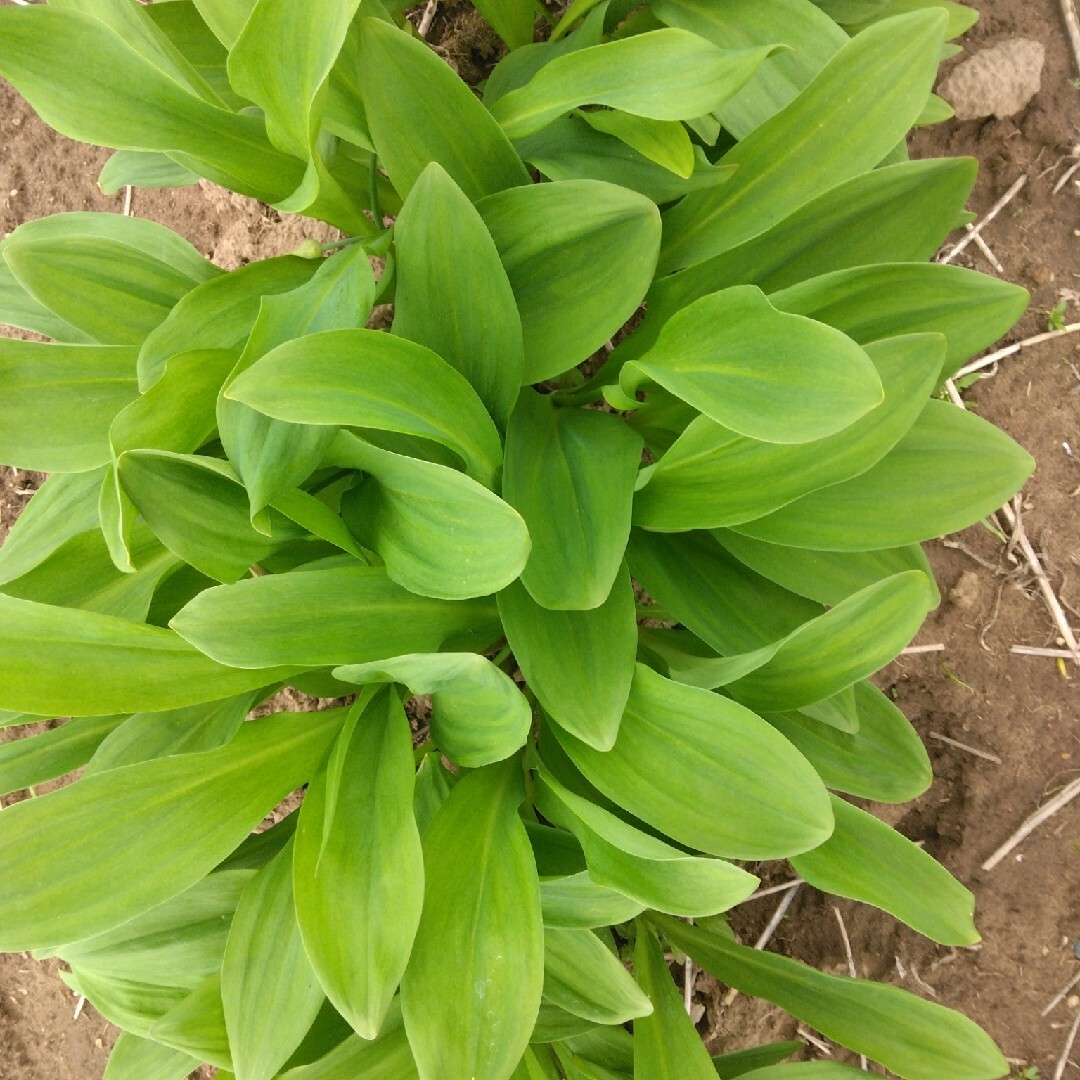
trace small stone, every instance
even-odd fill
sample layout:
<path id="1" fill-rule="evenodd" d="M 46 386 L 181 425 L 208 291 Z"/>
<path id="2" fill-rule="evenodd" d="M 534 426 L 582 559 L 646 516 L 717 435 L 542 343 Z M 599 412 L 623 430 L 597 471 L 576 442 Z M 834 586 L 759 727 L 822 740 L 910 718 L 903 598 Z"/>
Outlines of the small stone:
<path id="1" fill-rule="evenodd" d="M 966 570 L 961 573 L 956 584 L 949 592 L 949 598 L 958 608 L 969 610 L 977 606 L 981 587 L 979 576 L 975 571 Z"/>
<path id="2" fill-rule="evenodd" d="M 1066 1004 L 1069 1009 L 1074 1010 L 1080 1007 L 1080 996 L 1076 995 L 1070 995 L 1066 1000 Z"/>
<path id="3" fill-rule="evenodd" d="M 1014 38 L 999 43 L 967 59 L 954 68 L 940 86 L 940 94 L 951 104 L 960 120 L 976 119 L 993 115 L 999 119 L 1014 115 L 1023 109 L 1041 88 L 1041 76 L 1046 50 L 1041 43 L 1023 38 Z"/>

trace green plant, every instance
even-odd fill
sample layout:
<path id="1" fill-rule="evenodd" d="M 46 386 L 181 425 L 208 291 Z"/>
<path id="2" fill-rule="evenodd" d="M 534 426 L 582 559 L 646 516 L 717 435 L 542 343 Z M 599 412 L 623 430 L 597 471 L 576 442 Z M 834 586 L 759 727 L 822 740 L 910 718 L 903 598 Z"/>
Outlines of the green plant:
<path id="1" fill-rule="evenodd" d="M 1048 332 L 1065 330 L 1066 324 L 1067 300 L 1063 299 L 1046 312 Z"/>
<path id="2" fill-rule="evenodd" d="M 600 1077 L 849 1075 L 841 1065 L 782 1066 L 792 1044 L 710 1060 L 676 997 L 659 937 L 732 986 L 778 1003 L 833 1039 L 914 1080 L 1002 1077 L 1006 1061 L 970 1020 L 892 987 L 831 976 L 734 942 L 723 915 L 755 889 L 754 863 L 784 857 L 815 887 L 876 905 L 944 944 L 975 942 L 971 894 L 919 848 L 835 793 L 904 802 L 930 784 L 929 760 L 909 723 L 866 678 L 907 644 L 938 597 L 918 542 L 976 521 L 1004 501 L 1031 471 L 1029 456 L 984 421 L 931 398 L 943 379 L 1013 324 L 1027 302 L 1022 289 L 927 259 L 963 216 L 973 161 L 906 161 L 904 134 L 925 116 L 941 44 L 971 21 L 960 6 L 823 2 L 856 36 L 806 0 L 573 4 L 547 43 L 532 44 L 532 4 L 476 3 L 512 48 L 477 98 L 426 45 L 398 28 L 398 5 L 179 0 L 0 9 L 0 69 L 62 133 L 117 148 L 102 183 L 181 184 L 202 175 L 350 232 L 330 257 L 273 259 L 224 275 L 167 229 L 117 215 L 68 214 L 24 224 L 0 244 L 1 317 L 53 340 L 0 344 L 0 459 L 51 474 L 0 549 L 0 704 L 5 725 L 67 715 L 66 725 L 0 748 L 0 788 L 13 791 L 86 765 L 78 782 L 0 814 L 0 947 L 63 957 L 71 984 L 124 1029 L 108 1078 L 179 1077 L 204 1060 L 247 1080 L 367 1077 L 481 1080 Z M 335 709 L 244 720 L 282 686 L 355 701 Z M 257 836 L 251 831 L 284 796 L 306 785 L 302 808 Z M 396 305 L 390 333 L 365 328 L 376 301 Z M 412 732 L 402 704 L 430 694 L 431 714 Z"/>

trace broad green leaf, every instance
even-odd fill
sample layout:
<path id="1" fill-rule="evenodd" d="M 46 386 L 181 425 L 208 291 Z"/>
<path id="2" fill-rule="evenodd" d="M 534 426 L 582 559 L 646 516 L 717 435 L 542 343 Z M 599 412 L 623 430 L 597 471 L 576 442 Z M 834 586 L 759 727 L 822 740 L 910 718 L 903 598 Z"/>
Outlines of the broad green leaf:
<path id="1" fill-rule="evenodd" d="M 383 1031 L 374 1041 L 368 1041 L 354 1035 L 345 1040 L 331 1052 L 310 1063 L 292 1068 L 281 1074 L 280 1080 L 356 1080 L 357 1076 L 369 1080 L 418 1080 L 418 1074 L 399 1009 L 395 1007 L 391 1012 Z"/>
<path id="2" fill-rule="evenodd" d="M 772 643 L 821 613 L 820 605 L 779 587 L 736 560 L 708 533 L 660 534 L 634 529 L 627 554 L 631 573 L 659 606 L 722 655 L 746 652 Z"/>
<path id="3" fill-rule="evenodd" d="M 877 369 L 885 396 L 883 402 L 837 434 L 795 445 L 766 442 L 738 435 L 704 416 L 693 421 L 660 459 L 634 497 L 634 522 L 646 528 L 666 531 L 730 525 L 760 517 L 809 492 L 845 480 L 870 468 L 911 428 L 938 382 L 946 345 L 940 334 L 896 337 L 868 346 L 866 352 Z"/>
<path id="4" fill-rule="evenodd" d="M 821 323 L 796 319 L 774 308 L 758 287 L 742 284 L 693 302 L 665 325 L 652 349 L 621 369 L 620 382 L 623 392 L 631 396 L 644 382 L 656 382 L 713 420 L 749 437 L 771 443 L 806 443 L 847 428 L 882 401 L 881 382 L 868 355 L 851 340 Z"/>
<path id="5" fill-rule="evenodd" d="M 623 569 L 609 595 L 599 607 L 586 611 L 555 611 L 538 606 L 520 582 L 514 582 L 498 594 L 499 610 L 508 642 L 531 690 L 546 710 L 565 729 L 600 751 L 613 746 L 633 678 L 637 635 L 634 591 L 628 573 Z"/>
<path id="6" fill-rule="evenodd" d="M 843 47 L 793 101 L 736 144 L 721 162 L 739 166 L 736 176 L 721 188 L 688 196 L 666 216 L 659 270 L 668 272 L 703 261 L 760 234 L 821 193 L 879 164 L 918 118 L 935 79 L 943 15 L 928 10 L 881 22 Z"/>
<path id="7" fill-rule="evenodd" d="M 511 50 L 516 49 L 526 45 L 532 41 L 534 22 L 537 16 L 537 7 L 533 0 L 477 0 L 475 6 L 478 12 L 488 21 Z"/>
<path id="8" fill-rule="evenodd" d="M 183 1080 L 201 1064 L 198 1060 L 182 1052 L 127 1032 L 122 1032 L 110 1054 L 103 1080 L 147 1080 L 150 1076 L 156 1080 Z"/>
<path id="9" fill-rule="evenodd" d="M 699 263 L 678 274 L 658 279 L 649 292 L 649 320 L 626 344 L 638 355 L 635 338 L 651 339 L 666 319 L 701 296 L 742 283 L 752 283 L 769 294 L 819 275 L 877 263 L 929 261 L 955 225 L 974 182 L 977 165 L 973 158 L 957 158 L 905 162 L 859 175 L 825 192 L 762 233 L 730 250 Z"/>
<path id="10" fill-rule="evenodd" d="M 260 668 L 283 662 L 301 668 L 366 662 L 412 652 L 437 652 L 446 642 L 473 639 L 479 652 L 500 635 L 496 605 L 489 599 L 453 603 L 416 596 L 390 580 L 382 567 L 354 566 L 270 575 L 203 591 L 173 618 L 171 626 L 205 653 L 234 666 Z M 272 673 L 261 678 L 262 685 L 272 682 Z M 248 672 L 249 682 L 254 683 L 258 673 Z M 233 672 L 239 682 L 243 673 Z"/>
<path id="11" fill-rule="evenodd" d="M 834 605 L 861 589 L 890 576 L 910 570 L 920 570 L 926 575 L 934 594 L 935 605 L 940 599 L 929 562 L 921 547 L 915 544 L 869 552 L 826 552 L 769 544 L 726 530 L 714 530 L 713 535 L 727 550 L 747 566 L 772 581 L 798 594 L 828 605 Z"/>
<path id="12" fill-rule="evenodd" d="M 494 486 L 502 454 L 499 432 L 467 379 L 426 347 L 378 330 L 332 330 L 300 337 L 276 347 L 235 378 L 225 392 L 226 400 L 241 402 L 269 416 L 296 424 L 358 427 L 409 433 L 446 445 L 463 459 L 470 477 L 488 486 Z"/>
<path id="13" fill-rule="evenodd" d="M 803 1042 L 797 1039 L 784 1042 L 777 1042 L 712 1056 L 713 1064 L 721 1080 L 732 1080 L 753 1070 L 778 1064 L 805 1046 Z"/>
<path id="14" fill-rule="evenodd" d="M 428 348 L 466 377 L 500 428 L 504 430 L 521 385 L 524 356 L 521 322 L 510 283 L 490 234 L 473 205 L 437 162 L 426 167 L 411 191 L 395 224 L 396 281 L 393 333 Z"/>
<path id="15" fill-rule="evenodd" d="M 316 266 L 312 261 L 286 256 L 254 262 L 216 278 L 192 290 L 173 307 L 164 321 L 148 335 L 141 345 L 138 365 L 140 388 L 144 393 L 162 377 L 167 363 L 174 355 L 196 349 L 242 348 L 258 317 L 262 300 L 266 296 L 296 289 L 309 280 Z"/>
<path id="16" fill-rule="evenodd" d="M 542 913 L 545 927 L 572 927 L 582 929 L 592 929 L 627 922 L 643 911 L 645 905 L 610 887 L 597 884 L 585 870 L 572 875 L 541 879 L 540 890 Z"/>
<path id="17" fill-rule="evenodd" d="M 674 29 L 664 29 L 569 52 L 550 61 L 524 86 L 499 98 L 492 106 L 492 114 L 511 139 L 525 136 L 582 104 L 604 105 L 656 120 L 685 121 L 709 112 L 740 89 L 772 51 L 772 46 L 747 50 L 722 50 L 697 35 Z"/>
<path id="18" fill-rule="evenodd" d="M 174 632 L 94 612 L 66 609 L 0 595 L 0 707 L 42 715 L 81 716 L 175 708 L 211 698 L 224 697 L 273 682 L 283 672 L 275 670 L 238 671 L 215 662 L 186 643 Z"/>
<path id="19" fill-rule="evenodd" d="M 442 763 L 438 754 L 425 754 L 416 771 L 413 804 L 414 815 L 421 838 L 426 834 L 428 827 L 449 794 L 453 775 Z"/>
<path id="20" fill-rule="evenodd" d="M 529 176 L 500 127 L 457 75 L 424 43 L 374 18 L 364 19 L 360 32 L 360 65 L 365 74 L 361 86 L 364 107 L 380 161 L 398 192 L 405 197 L 430 162 L 437 161 L 472 202 L 512 186 L 529 184 Z"/>
<path id="21" fill-rule="evenodd" d="M 157 1021 L 150 1030 L 150 1037 L 222 1069 L 231 1069 L 231 1058 L 221 996 L 221 975 L 214 973 Z"/>
<path id="22" fill-rule="evenodd" d="M 616 137 L 650 160 L 684 178 L 689 178 L 693 173 L 696 161 L 693 146 L 686 128 L 676 120 L 655 120 L 615 110 L 602 110 L 580 113 L 584 121 L 597 130 Z"/>
<path id="23" fill-rule="evenodd" d="M 0 323 L 37 333 L 60 342 L 84 344 L 92 342 L 92 338 L 56 315 L 28 292 L 19 282 L 2 258 L 3 245 L 0 241 Z"/>
<path id="24" fill-rule="evenodd" d="M 622 140 L 593 128 L 583 116 L 571 115 L 555 121 L 540 131 L 514 144 L 522 157 L 548 178 L 555 181 L 590 180 L 606 182 L 638 192 L 657 204 L 672 202 L 692 191 L 714 187 L 729 180 L 735 171 L 732 167 L 713 165 L 699 148 L 693 151 L 693 170 L 689 177 L 683 177 L 654 162 Z M 596 113 L 584 114 L 594 118 Z"/>
<path id="25" fill-rule="evenodd" d="M 1022 288 L 963 268 L 931 263 L 927 264 L 888 264 L 848 269 L 818 277 L 775 293 L 769 298 L 775 307 L 832 325 L 862 344 L 890 336 L 928 332 L 945 334 L 948 347 L 942 378 L 948 376 L 969 358 L 997 341 L 1021 317 L 1029 297 Z"/>
<path id="26" fill-rule="evenodd" d="M 226 48 L 231 48 L 240 34 L 257 0 L 194 0 L 194 4 L 200 15 L 214 34 Z"/>
<path id="27" fill-rule="evenodd" d="M 977 10 L 966 4 L 956 3 L 949 0 L 885 0 L 879 6 L 880 10 L 866 13 L 864 18 L 847 20 L 849 32 L 857 32 L 874 22 L 901 12 L 925 9 L 929 7 L 943 9 L 948 16 L 948 21 L 943 33 L 944 40 L 949 40 L 960 36 L 973 26 L 979 17 Z"/>
<path id="28" fill-rule="evenodd" d="M 629 532 L 634 485 L 641 454 L 642 440 L 618 417 L 594 410 L 553 407 L 551 398 L 524 390 L 508 426 L 502 497 L 524 517 L 534 546 L 520 578 L 533 599 L 544 608 L 560 610 L 593 610 L 606 602 L 621 566 Z"/>
<path id="29" fill-rule="evenodd" d="M 66 541 L 98 525 L 98 498 L 104 470 L 75 474 L 55 474 L 46 479 L 16 520 L 0 549 L 0 583 L 17 579 L 45 561 L 49 555 L 63 546 Z"/>
<path id="30" fill-rule="evenodd" d="M 83 775 L 87 775 L 154 758 L 214 749 L 230 741 L 241 725 L 254 701 L 255 694 L 247 693 L 230 698 L 168 711 L 135 713 L 110 733 L 98 748 Z"/>
<path id="31" fill-rule="evenodd" d="M 851 733 L 838 730 L 799 713 L 769 714 L 764 717 L 796 746 L 818 772 L 827 787 L 879 802 L 898 803 L 914 799 L 927 790 L 933 778 L 929 758 L 921 740 L 908 720 L 888 698 L 868 682 L 859 682 L 854 689 L 858 721 L 858 732 Z"/>
<path id="32" fill-rule="evenodd" d="M 211 578 L 230 583 L 247 574 L 250 567 L 286 541 L 304 536 L 303 531 L 282 515 L 271 512 L 270 536 L 256 530 L 250 523 L 247 498 L 240 483 L 222 471 L 222 464 L 215 459 L 156 451 L 129 451 L 122 455 L 116 468 L 121 484 L 157 536 L 175 554 Z"/>
<path id="33" fill-rule="evenodd" d="M 190 887 L 237 845 L 278 801 L 313 775 L 341 721 L 341 710 L 310 714 L 288 714 L 245 725 L 227 746 L 205 753 L 158 759 L 89 777 L 76 784 L 5 809 L 0 854 L 9 870 L 0 883 L 0 942 L 5 951 L 59 945 L 116 927 Z M 188 826 L 193 819 L 204 822 L 196 835 Z M 51 839 L 47 850 L 39 842 L 46 833 Z"/>
<path id="34" fill-rule="evenodd" d="M 639 664 L 615 745 L 605 754 L 556 729 L 558 740 L 584 776 L 609 798 L 681 844 L 712 854 L 745 859 L 781 857 L 819 845 L 830 833 L 832 824 L 826 791 L 810 765 L 773 729 L 745 707 L 707 691 L 675 683 Z M 767 779 L 778 771 L 786 778 L 781 790 Z"/>
<path id="35" fill-rule="evenodd" d="M 750 1080 L 855 1080 L 862 1075 L 862 1071 L 856 1068 L 822 1060 L 799 1062 L 758 1069 L 742 1074 Z"/>
<path id="36" fill-rule="evenodd" d="M 406 685 L 412 693 L 431 695 L 431 737 L 441 752 L 458 765 L 467 768 L 477 768 L 506 758 L 524 745 L 532 725 L 532 710 L 527 700 L 510 677 L 485 657 L 470 653 L 421 654 L 394 657 L 367 664 L 336 668 L 333 675 L 344 682 L 360 684 L 394 682 Z"/>
<path id="37" fill-rule="evenodd" d="M 225 949 L 221 974 L 221 996 L 236 1080 L 268 1080 L 277 1074 L 312 1025 L 325 997 L 301 939 L 293 893 L 293 846 L 291 842 L 253 878 L 240 897 Z"/>
<path id="38" fill-rule="evenodd" d="M 106 1020 L 142 1037 L 153 1038 L 150 1034 L 153 1024 L 188 996 L 189 991 L 178 987 L 149 984 L 121 977 L 108 977 L 80 969 L 76 964 L 69 972 L 60 971 L 61 979 L 77 994 L 84 995 Z"/>
<path id="39" fill-rule="evenodd" d="M 618 959 L 591 930 L 544 926 L 544 998 L 574 1014 L 599 1024 L 612 1025 L 647 1016 L 654 1008 Z"/>
<path id="40" fill-rule="evenodd" d="M 608 1027 L 598 1029 L 567 1041 L 567 1046 L 581 1058 L 617 1072 L 632 1073 L 634 1045 L 632 1037 L 622 1028 Z"/>
<path id="41" fill-rule="evenodd" d="M 367 559 L 339 515 L 323 502 L 301 489 L 297 488 L 272 500 L 272 509 L 279 512 L 315 536 L 330 543 L 363 562 Z"/>
<path id="42" fill-rule="evenodd" d="M 816 619 L 805 624 L 778 645 L 774 653 L 761 666 L 726 685 L 726 693 L 757 711 L 797 709 L 830 697 L 889 663 L 912 639 L 935 601 L 928 577 L 920 571 L 909 571 L 892 576 L 853 594 Z"/>
<path id="43" fill-rule="evenodd" d="M 86 763 L 106 736 L 126 718 L 122 716 L 108 716 L 76 718 L 55 729 L 9 742 L 0 743 L 0 795 L 19 790 L 68 773 Z"/>
<path id="44" fill-rule="evenodd" d="M 253 875 L 251 870 L 231 870 L 209 874 L 178 895 L 114 929 L 56 950 L 64 959 L 78 969 L 81 979 L 92 976 L 104 979 L 142 981 L 145 985 L 181 990 L 180 998 L 201 986 L 208 977 L 220 970 L 230 926 L 241 894 Z"/>
<path id="45" fill-rule="evenodd" d="M 820 848 L 792 858 L 792 867 L 817 889 L 872 904 L 883 909 L 931 939 L 947 945 L 972 945 L 980 940 L 973 921 L 974 896 L 935 859 L 885 823 L 834 795 L 832 800 L 836 826 L 832 835 Z"/>
<path id="46" fill-rule="evenodd" d="M 1003 433 L 980 418 L 941 401 L 930 401 L 909 433 L 874 467 L 852 480 L 816 491 L 763 518 L 735 526 L 735 531 L 770 542 L 834 551 L 871 550 L 921 541 L 966 527 L 1001 505 L 1025 482 L 1034 465 L 1029 455 Z M 898 508 L 919 506 L 915 516 Z"/>
<path id="47" fill-rule="evenodd" d="M 599 886 L 617 891 L 646 907 L 685 916 L 712 915 L 729 909 L 750 895 L 759 880 L 728 862 L 690 855 L 640 830 L 587 799 L 574 794 L 545 772 L 536 777 L 536 803 L 546 818 L 571 830 L 582 846 L 588 866 L 588 878 Z"/>
<path id="48" fill-rule="evenodd" d="M 192 185 L 198 182 L 199 176 L 162 153 L 131 150 L 118 150 L 111 155 L 98 177 L 98 185 L 105 195 L 115 195 L 125 186 L 148 188 L 171 188 Z"/>
<path id="49" fill-rule="evenodd" d="M 846 42 L 847 36 L 813 5 L 805 0 L 773 0 L 765 6 L 752 0 L 728 0 L 720 6 L 705 0 L 654 0 L 649 7 L 663 23 L 697 34 L 724 49 L 747 48 L 766 45 L 786 45 L 791 48 L 776 51 L 758 70 L 749 83 L 715 110 L 715 117 L 739 140 L 791 102 Z"/>
<path id="50" fill-rule="evenodd" d="M 512 507 L 462 473 L 438 464 L 388 452 L 343 432 L 339 434 L 328 454 L 328 462 L 363 470 L 367 475 L 360 487 L 349 492 L 341 508 L 347 524 L 363 545 L 378 552 L 385 562 L 388 576 L 419 595 L 454 600 L 483 596 L 499 591 L 519 576 L 529 555 L 531 541 L 524 521 Z"/>
<path id="51" fill-rule="evenodd" d="M 533 1045 L 559 1042 L 595 1030 L 597 1025 L 574 1015 L 547 1001 L 542 1001 L 530 1040 Z"/>
<path id="52" fill-rule="evenodd" d="M 909 1080 L 988 1080 L 1008 1074 L 1008 1064 L 983 1030 L 962 1015 L 889 985 L 823 974 L 789 958 L 743 946 L 665 916 L 656 916 L 654 920 L 671 942 L 723 982 L 747 994 L 772 1001 L 830 1039 L 864 1055 Z"/>
<path id="53" fill-rule="evenodd" d="M 524 795 L 519 763 L 512 761 L 471 772 L 458 781 L 424 838 L 425 902 L 417 936 L 402 983 L 402 1006 L 406 1028 L 422 1080 L 507 1080 L 526 1048 L 540 1003 L 543 978 L 543 936 L 538 881 L 533 857 L 517 808 Z"/>
<path id="54" fill-rule="evenodd" d="M 715 1080 L 716 1073 L 709 1055 L 691 1020 L 666 964 L 660 944 L 648 924 L 638 921 L 634 955 L 635 979 L 653 1004 L 652 1014 L 634 1022 L 634 1080 Z"/>
<path id="55" fill-rule="evenodd" d="M 3 338 L 0 342 L 0 380 L 5 388 L 0 407 L 0 459 L 17 468 L 54 472 L 84 471 L 98 467 L 109 460 L 107 429 L 114 416 L 137 395 L 134 366 L 135 350 L 129 347 L 47 344 Z"/>
<path id="56" fill-rule="evenodd" d="M 846 336 L 819 322 L 792 317 L 775 308 L 756 286 L 737 286 L 700 299 L 670 319 L 650 350 L 621 370 L 621 389 L 630 396 L 645 382 L 656 382 L 720 424 L 752 438 L 779 443 L 804 443 L 845 429 L 884 400 L 879 375 L 865 352 Z"/>
<path id="57" fill-rule="evenodd" d="M 637 193 L 596 181 L 583 180 L 514 188 L 484 199 L 477 207 L 495 242 L 517 301 L 524 336 L 525 362 L 523 381 L 531 384 L 557 375 L 581 362 L 598 349 L 634 314 L 647 290 L 655 270 L 660 234 L 659 214 L 654 204 Z"/>
<path id="58" fill-rule="evenodd" d="M 374 303 L 376 286 L 370 261 L 364 248 L 358 244 L 339 251 L 322 262 L 312 279 L 291 290 L 263 297 L 249 337 L 231 378 L 247 370 L 262 355 L 298 337 L 330 330 L 361 328 L 368 320 Z M 222 444 L 247 489 L 253 518 L 261 509 L 305 480 L 319 463 L 334 434 L 322 427 L 288 423 L 268 417 L 224 395 L 217 404 L 217 420 Z"/>
<path id="59" fill-rule="evenodd" d="M 364 1039 L 374 1039 L 379 1033 L 406 963 L 419 920 L 424 877 L 420 841 L 412 809 L 414 774 L 409 725 L 394 692 L 383 691 L 364 710 L 353 727 L 346 727 L 328 766 L 309 787 L 300 815 L 293 868 L 297 916 L 307 952 L 327 997 Z"/>
<path id="60" fill-rule="evenodd" d="M 200 173 L 244 193 L 273 203 L 299 186 L 303 170 L 300 162 L 276 151 L 266 138 L 262 120 L 208 104 L 140 54 L 112 30 L 91 17 L 75 12 L 42 7 L 3 13 L 0 41 L 0 72 L 18 88 L 46 123 L 70 138 L 120 149 L 159 151 L 175 155 L 182 164 L 193 164 Z M 71 56 L 94 56 L 94 65 L 70 63 Z M 140 87 L 137 96 L 127 92 L 133 86 Z M 138 220 L 109 215 L 125 221 Z"/>
<path id="61" fill-rule="evenodd" d="M 116 214 L 78 212 L 42 218 L 23 225 L 5 239 L 3 253 L 6 264 L 29 293 L 57 315 L 102 344 L 138 346 L 187 292 L 221 273 L 178 235 L 156 222 Z M 75 66 L 65 63 L 64 70 L 71 71 Z M 0 44 L 0 71 L 4 62 Z M 44 8 L 33 14 L 48 14 Z"/>

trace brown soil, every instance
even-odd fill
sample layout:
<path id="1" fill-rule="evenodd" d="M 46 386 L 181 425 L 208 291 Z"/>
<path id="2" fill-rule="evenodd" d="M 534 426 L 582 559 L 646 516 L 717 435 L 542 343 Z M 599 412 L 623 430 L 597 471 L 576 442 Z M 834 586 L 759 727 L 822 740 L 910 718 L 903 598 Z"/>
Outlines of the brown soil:
<path id="1" fill-rule="evenodd" d="M 1004 557 L 1003 547 L 986 529 L 974 528 L 956 538 L 964 548 L 928 545 L 946 599 L 923 628 L 918 641 L 945 644 L 944 652 L 905 657 L 882 672 L 882 680 L 928 742 L 936 779 L 929 793 L 906 807 L 881 809 L 882 815 L 936 856 L 975 892 L 982 944 L 971 950 L 940 949 L 870 908 L 840 901 L 859 974 L 896 983 L 968 1014 L 988 1029 L 1017 1069 L 1037 1064 L 1044 1080 L 1052 1075 L 1080 1000 L 1040 1015 L 1053 996 L 1080 968 L 1073 946 L 1080 937 L 1080 799 L 1060 812 L 991 872 L 979 866 L 1032 811 L 1080 772 L 1080 671 L 1059 669 L 1053 660 L 1010 655 L 1010 645 L 1054 645 L 1056 631 L 1028 576 Z M 1050 192 L 1080 140 L 1080 90 L 1056 0 L 973 0 L 984 16 L 968 38 L 969 51 L 1020 34 L 1047 47 L 1042 90 L 1022 113 L 1008 120 L 952 122 L 918 133 L 913 146 L 917 156 L 972 154 L 983 170 L 969 207 L 983 214 L 1021 174 L 1029 183 L 984 233 L 1009 278 L 1031 289 L 1032 304 L 1010 341 L 1047 330 L 1047 311 L 1080 287 L 1080 187 L 1071 182 L 1056 196 Z M 1024 491 L 1023 521 L 1061 598 L 1080 624 L 1080 334 L 1026 350 L 964 394 L 980 414 L 1005 429 L 1035 456 L 1039 469 Z M 115 1032 L 88 1007 L 74 1020 L 75 1000 L 50 970 L 21 955 L 0 956 L 0 1080 L 92 1080 L 100 1076 Z M 107 152 L 56 139 L 8 87 L 0 85 L 0 227 L 5 233 L 23 221 L 67 209 L 119 210 L 120 200 L 102 196 L 94 181 Z M 294 219 L 205 185 L 174 192 L 135 192 L 133 213 L 170 225 L 223 267 L 290 250 L 305 236 L 330 237 L 322 225 Z M 804 886 L 770 946 L 827 970 L 847 970 L 832 901 Z M 700 1025 L 715 1051 L 794 1034 L 796 1023 L 778 1011 L 740 1000 L 722 1009 L 716 985 L 698 976 L 698 999 L 706 1011 Z M 0 469 L 0 539 L 20 509 L 37 477 Z M 775 905 L 774 897 L 743 908 L 739 930 L 754 935 Z M 997 755 L 1000 766 L 942 742 L 933 735 L 948 737 Z M 993 273 L 972 245 L 959 261 Z M 1065 321 L 1080 321 L 1080 300 L 1071 300 Z M 775 881 L 785 880 L 787 867 L 762 868 Z M 1080 1076 L 1080 1047 L 1064 1076 Z M 474 64 L 487 63 L 488 41 Z"/>

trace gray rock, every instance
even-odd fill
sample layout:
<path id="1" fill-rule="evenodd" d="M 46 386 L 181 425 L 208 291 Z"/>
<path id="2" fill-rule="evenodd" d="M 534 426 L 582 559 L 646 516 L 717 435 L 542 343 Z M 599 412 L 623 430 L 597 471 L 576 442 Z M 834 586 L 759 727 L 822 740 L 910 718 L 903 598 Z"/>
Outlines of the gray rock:
<path id="1" fill-rule="evenodd" d="M 967 59 L 954 68 L 940 86 L 939 93 L 953 106 L 958 119 L 964 120 L 992 116 L 1001 119 L 1015 114 L 1025 107 L 1040 89 L 1045 47 L 1039 42 L 1023 38 L 1015 38 L 1001 42 Z"/>

